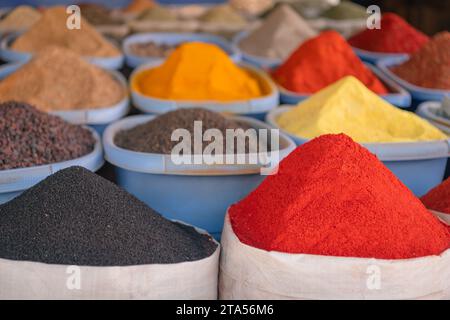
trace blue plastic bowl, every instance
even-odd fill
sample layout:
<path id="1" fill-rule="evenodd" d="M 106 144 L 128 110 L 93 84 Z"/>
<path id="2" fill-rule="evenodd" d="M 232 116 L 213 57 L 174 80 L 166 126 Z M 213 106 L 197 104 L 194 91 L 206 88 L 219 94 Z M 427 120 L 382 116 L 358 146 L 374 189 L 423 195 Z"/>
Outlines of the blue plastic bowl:
<path id="1" fill-rule="evenodd" d="M 383 59 L 390 58 L 403 58 L 408 57 L 408 54 L 404 53 L 386 53 L 374 52 L 361 49 L 354 47 L 352 47 L 353 50 L 360 59 L 366 62 L 374 64 Z"/>
<path id="2" fill-rule="evenodd" d="M 417 86 L 410 83 L 397 76 L 397 75 L 390 70 L 393 67 L 401 64 L 409 59 L 408 55 L 407 57 L 389 58 L 382 60 L 377 63 L 377 67 L 385 74 L 399 85 L 405 89 L 411 94 L 412 98 L 418 101 L 442 101 L 445 95 L 450 95 L 450 90 L 443 90 L 426 88 Z"/>
<path id="3" fill-rule="evenodd" d="M 132 85 L 137 74 L 144 70 L 154 68 L 161 64 L 161 62 L 153 62 L 141 66 L 134 70 L 130 77 L 129 81 L 133 105 L 144 113 L 156 114 L 160 114 L 184 108 L 189 108 L 200 107 L 214 111 L 231 113 L 240 115 L 244 115 L 263 120 L 268 111 L 278 106 L 279 102 L 279 94 L 276 85 L 266 73 L 260 70 L 245 64 L 238 64 L 242 67 L 256 75 L 262 82 L 265 82 L 270 89 L 270 93 L 264 96 L 250 100 L 230 102 L 204 101 L 184 101 L 170 100 L 155 98 L 143 95 L 132 88 Z"/>
<path id="4" fill-rule="evenodd" d="M 398 107 L 403 108 L 408 108 L 411 104 L 411 97 L 409 93 L 394 81 L 385 75 L 377 68 L 371 64 L 365 63 L 365 65 L 371 69 L 371 70 L 383 83 L 389 89 L 390 93 L 384 95 L 380 95 L 383 99 L 392 104 Z M 299 94 L 288 90 L 279 85 L 280 99 L 282 104 L 297 104 L 302 101 L 305 100 L 311 96 L 311 94 Z"/>
<path id="5" fill-rule="evenodd" d="M 0 57 L 3 61 L 8 62 L 27 62 L 32 58 L 33 54 L 31 53 L 15 51 L 10 48 L 11 45 L 14 41 L 21 33 L 12 33 L 5 36 L 0 42 Z M 85 57 L 86 60 L 93 64 L 108 70 L 115 70 L 120 69 L 123 65 L 125 57 L 122 54 L 116 57 Z"/>
<path id="6" fill-rule="evenodd" d="M 135 68 L 141 65 L 151 62 L 156 62 L 161 63 L 165 58 L 145 57 L 134 55 L 130 50 L 130 44 L 152 42 L 159 44 L 165 44 L 174 46 L 186 42 L 193 42 L 193 41 L 210 43 L 218 46 L 226 52 L 235 63 L 239 63 L 241 60 L 241 55 L 237 47 L 231 44 L 223 38 L 215 35 L 195 33 L 142 33 L 129 36 L 124 41 L 122 45 L 123 52 L 125 53 L 126 64 L 131 68 Z"/>
<path id="7" fill-rule="evenodd" d="M 96 143 L 93 151 L 86 155 L 75 159 L 57 163 L 24 168 L 5 170 L 0 170 L 0 204 L 7 202 L 19 195 L 27 189 L 33 186 L 50 175 L 60 170 L 73 166 L 81 166 L 94 172 L 100 169 L 104 163 L 103 152 L 102 146 L 99 135 L 94 130 L 90 129 L 96 141 Z"/>
<path id="8" fill-rule="evenodd" d="M 248 63 L 256 67 L 264 70 L 268 69 L 272 69 L 278 66 L 282 63 L 282 59 L 266 58 L 249 54 L 240 49 L 240 42 L 249 35 L 250 31 L 246 30 L 239 33 L 234 37 L 232 41 L 233 45 L 237 47 L 241 52 L 243 61 Z"/>
<path id="9" fill-rule="evenodd" d="M 420 104 L 417 109 L 416 113 L 430 122 L 435 126 L 445 133 L 450 136 L 450 119 L 445 118 L 440 116 L 436 114 L 436 110 L 441 107 L 441 102 L 435 101 L 428 101 Z"/>
<path id="10" fill-rule="evenodd" d="M 441 140 L 443 141 L 395 143 L 369 143 L 361 144 L 373 153 L 417 196 L 421 196 L 428 192 L 429 190 L 442 182 L 445 172 L 447 161 L 450 156 L 450 140 Z M 280 115 L 290 109 L 291 107 L 282 106 L 270 112 L 266 118 L 266 122 L 271 126 L 278 129 L 290 137 L 298 146 L 306 143 L 310 139 L 305 139 L 291 134 L 278 127 L 276 120 Z"/>
<path id="11" fill-rule="evenodd" d="M 128 114 L 130 102 L 128 91 L 127 82 L 123 75 L 114 70 L 105 70 L 108 72 L 121 84 L 124 90 L 127 93 L 125 97 L 115 105 L 96 109 L 88 109 L 68 111 L 54 111 L 50 113 L 58 116 L 71 123 L 84 125 L 88 125 L 96 130 L 101 135 L 108 124 L 121 118 Z M 13 63 L 4 65 L 0 67 L 0 80 L 2 80 L 22 66 L 25 62 L 20 63 Z"/>
<path id="12" fill-rule="evenodd" d="M 103 139 L 106 159 L 116 167 L 117 181 L 120 186 L 168 218 L 183 221 L 206 230 L 215 237 L 219 238 L 222 230 L 225 212 L 228 207 L 244 197 L 261 183 L 265 176 L 260 175 L 261 165 L 175 165 L 171 160 L 170 155 L 135 152 L 117 147 L 114 142 L 114 138 L 118 131 L 132 128 L 140 124 L 150 121 L 156 117 L 151 115 L 139 115 L 125 118 L 107 127 L 104 133 Z M 288 155 L 295 147 L 295 143 L 284 134 L 280 134 L 280 160 Z M 255 128 L 271 128 L 262 122 L 251 118 L 237 117 L 238 120 L 246 123 Z"/>

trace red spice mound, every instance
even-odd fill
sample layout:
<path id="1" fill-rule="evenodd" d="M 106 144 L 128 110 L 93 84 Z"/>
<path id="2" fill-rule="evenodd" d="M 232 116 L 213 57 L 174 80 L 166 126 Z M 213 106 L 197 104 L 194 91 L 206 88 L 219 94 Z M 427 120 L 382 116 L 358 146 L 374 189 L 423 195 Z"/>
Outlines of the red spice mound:
<path id="1" fill-rule="evenodd" d="M 267 177 L 260 186 L 244 199 L 230 208 L 229 215 L 233 229 L 241 242 L 263 250 L 333 256 L 356 257 L 387 259 L 402 259 L 442 254 L 450 246 L 450 232 L 438 219 L 434 217 L 416 197 L 375 156 L 344 134 L 337 135 L 324 135 L 309 142 L 298 148 L 281 162 L 278 173 Z"/>
<path id="2" fill-rule="evenodd" d="M 424 196 L 421 199 L 425 206 L 430 209 L 441 212 L 445 213 L 450 214 L 450 178 L 449 178 L 436 187 L 431 190 Z"/>
<path id="3" fill-rule="evenodd" d="M 411 83 L 421 87 L 437 89 L 450 90 L 450 32 L 445 31 L 435 35 L 421 50 L 411 56 L 409 60 L 391 70 L 400 77 Z"/>
<path id="4" fill-rule="evenodd" d="M 314 93 L 346 76 L 352 75 L 357 78 L 373 91 L 378 94 L 386 94 L 388 90 L 369 68 L 365 66 L 359 58 L 355 54 L 350 46 L 340 34 L 334 31 L 328 31 L 320 33 L 320 35 L 305 42 L 298 48 L 292 54 L 273 74 L 273 78 L 286 89 L 299 93 Z"/>
<path id="5" fill-rule="evenodd" d="M 430 38 L 409 24 L 401 17 L 393 13 L 385 13 L 381 19 L 381 29 L 366 29 L 351 37 L 348 41 L 354 47 L 374 52 L 389 53 L 413 53 L 419 50 Z"/>

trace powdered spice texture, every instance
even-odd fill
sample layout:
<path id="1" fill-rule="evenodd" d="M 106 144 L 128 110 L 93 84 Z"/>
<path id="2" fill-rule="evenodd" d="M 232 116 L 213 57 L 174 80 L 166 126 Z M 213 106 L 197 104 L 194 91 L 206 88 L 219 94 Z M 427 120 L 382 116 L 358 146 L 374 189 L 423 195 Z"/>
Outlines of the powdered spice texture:
<path id="1" fill-rule="evenodd" d="M 83 18 L 81 18 L 81 29 L 71 29 L 67 28 L 67 22 L 68 16 L 64 7 L 57 6 L 45 10 L 41 19 L 36 23 L 27 31 L 13 42 L 11 48 L 16 51 L 37 53 L 50 45 L 56 45 L 64 47 L 86 57 L 112 57 L 120 55 L 120 51 L 109 42 L 92 26 Z"/>
<path id="2" fill-rule="evenodd" d="M 450 214 L 450 178 L 449 178 L 436 187 L 431 190 L 424 196 L 421 199 L 427 208 L 437 211 L 445 213 Z"/>
<path id="3" fill-rule="evenodd" d="M 106 71 L 88 63 L 74 52 L 60 47 L 50 46 L 38 54 L 29 62 L 0 82 L 0 101 L 16 100 L 26 102 L 33 105 L 39 109 L 45 111 L 72 110 L 88 109 L 109 107 L 117 103 L 125 97 L 125 88 Z"/>
<path id="4" fill-rule="evenodd" d="M 363 49 L 368 51 L 386 53 L 413 53 L 419 50 L 429 39 L 426 35 L 416 29 L 399 16 L 392 13 L 387 13 L 382 16 L 380 23 L 381 29 L 366 29 L 353 36 L 348 40 L 351 45 L 357 48 Z"/>
<path id="5" fill-rule="evenodd" d="M 11 201 L 0 206 L 0 257 L 5 259 L 67 265 L 104 266 L 116 266 L 178 263 L 203 259 L 214 253 L 218 245 L 209 236 L 199 233 L 192 227 L 169 221 L 137 199 L 112 183 L 81 167 L 72 167 L 57 172 Z"/>
<path id="6" fill-rule="evenodd" d="M 83 156 L 91 152 L 94 148 L 95 140 L 91 132 L 87 129 L 80 126 L 68 123 L 58 117 L 41 112 L 29 105 L 15 102 L 7 102 L 0 104 L 0 170 L 13 169 L 53 163 L 70 160 Z"/>
<path id="7" fill-rule="evenodd" d="M 259 27 L 254 30 L 246 37 L 242 40 L 239 46 L 245 53 L 266 58 L 285 60 L 298 46 L 306 40 L 317 35 L 316 31 L 288 5 L 280 5 L 269 15 Z"/>
<path id="8" fill-rule="evenodd" d="M 450 231 L 425 208 L 423 204 L 370 152 L 341 133 L 340 135 L 324 135 L 298 148 L 281 162 L 278 174 L 267 177 L 260 186 L 244 199 L 230 208 L 229 212 L 233 230 L 243 243 L 263 250 L 331 256 L 374 258 L 385 259 L 403 259 L 433 255 L 438 255 L 450 247 Z"/>
<path id="9" fill-rule="evenodd" d="M 164 99 L 198 101 L 225 101 L 246 100 L 261 97 L 266 93 L 257 76 L 235 64 L 221 48 L 215 45 L 201 42 L 191 42 L 182 44 L 174 50 L 164 63 L 157 67 L 144 70 L 137 74 L 132 80 L 132 87 L 143 95 Z"/>
<path id="10" fill-rule="evenodd" d="M 421 50 L 411 56 L 409 60 L 398 66 L 393 68 L 393 72 L 406 81 L 418 86 L 433 89 L 450 90 L 450 32 L 445 31 L 435 35 Z"/>
<path id="11" fill-rule="evenodd" d="M 320 35 L 305 42 L 299 47 L 294 52 L 273 74 L 274 79 L 284 88 L 294 92 L 308 94 L 314 93 L 346 76 L 353 76 L 360 80 L 364 85 L 377 94 L 384 94 L 389 93 L 387 89 L 371 70 L 357 57 L 350 46 L 342 36 L 334 31 L 328 31 L 320 33 Z"/>

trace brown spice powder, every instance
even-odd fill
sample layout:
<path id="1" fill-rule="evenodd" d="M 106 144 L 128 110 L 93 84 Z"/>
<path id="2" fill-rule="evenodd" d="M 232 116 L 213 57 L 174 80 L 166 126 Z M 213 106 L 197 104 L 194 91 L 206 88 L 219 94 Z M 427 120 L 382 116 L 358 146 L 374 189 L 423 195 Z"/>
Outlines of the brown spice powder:
<path id="1" fill-rule="evenodd" d="M 415 85 L 427 88 L 446 90 L 450 90 L 450 32 L 444 31 L 437 34 L 417 52 L 411 55 L 410 59 L 400 65 L 393 68 L 393 72 L 403 79 Z"/>
<path id="2" fill-rule="evenodd" d="M 45 111 L 88 109 L 107 107 L 117 103 L 126 95 L 125 91 L 121 84 L 106 71 L 88 63 L 82 57 L 71 51 L 60 47 L 50 46 L 38 54 L 29 62 L 0 82 L 0 102 L 12 100 L 25 102 L 35 106 L 39 109 Z"/>
<path id="3" fill-rule="evenodd" d="M 69 49 L 83 56 L 94 57 L 112 57 L 121 55 L 119 50 L 110 43 L 83 18 L 81 18 L 81 29 L 75 29 L 71 30 L 67 28 L 66 24 L 68 16 L 64 7 L 59 6 L 50 8 L 44 11 L 43 17 L 26 32 L 15 40 L 11 47 L 14 50 L 24 52 L 38 52 L 50 45 L 58 45 Z"/>
<path id="4" fill-rule="evenodd" d="M 24 5 L 17 7 L 6 15 L 0 22 L 0 32 L 14 32 L 28 29 L 41 18 L 41 14 L 35 9 L 29 6 Z"/>

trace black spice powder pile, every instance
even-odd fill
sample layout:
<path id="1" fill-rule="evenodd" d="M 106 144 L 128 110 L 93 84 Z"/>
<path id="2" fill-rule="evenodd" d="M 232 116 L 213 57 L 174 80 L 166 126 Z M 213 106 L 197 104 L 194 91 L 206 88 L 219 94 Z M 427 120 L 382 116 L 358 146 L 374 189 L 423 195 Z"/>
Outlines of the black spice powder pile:
<path id="1" fill-rule="evenodd" d="M 172 133 L 177 129 L 185 129 L 189 131 L 192 137 L 194 136 L 194 121 L 202 121 L 203 132 L 209 129 L 219 129 L 224 138 L 224 145 L 223 150 L 226 150 L 226 129 L 241 129 L 246 130 L 250 128 L 248 125 L 223 116 L 218 113 L 204 109 L 198 108 L 191 109 L 182 109 L 166 113 L 157 117 L 153 120 L 128 130 L 121 131 L 115 137 L 114 141 L 117 146 L 134 151 L 151 153 L 170 154 L 172 150 L 180 141 L 171 141 Z M 208 141 L 203 141 L 203 149 L 212 142 Z M 246 149 L 248 152 L 249 146 L 248 141 L 246 141 Z M 192 153 L 194 153 L 194 142 L 192 145 Z"/>
<path id="2" fill-rule="evenodd" d="M 20 168 L 53 163 L 74 159 L 86 155 L 94 150 L 95 140 L 91 132 L 81 126 L 70 124 L 58 117 L 42 112 L 27 104 L 16 102 L 6 102 L 0 104 L 0 170 Z"/>
<path id="3" fill-rule="evenodd" d="M 0 258 L 48 263 L 53 264 L 97 266 L 117 266 L 151 264 L 165 264 L 199 260 L 209 256 L 216 250 L 217 244 L 208 236 L 199 234 L 193 228 L 167 220 L 140 201 L 117 186 L 95 174 L 81 167 L 71 167 L 54 174 L 11 201 L 0 206 Z"/>

